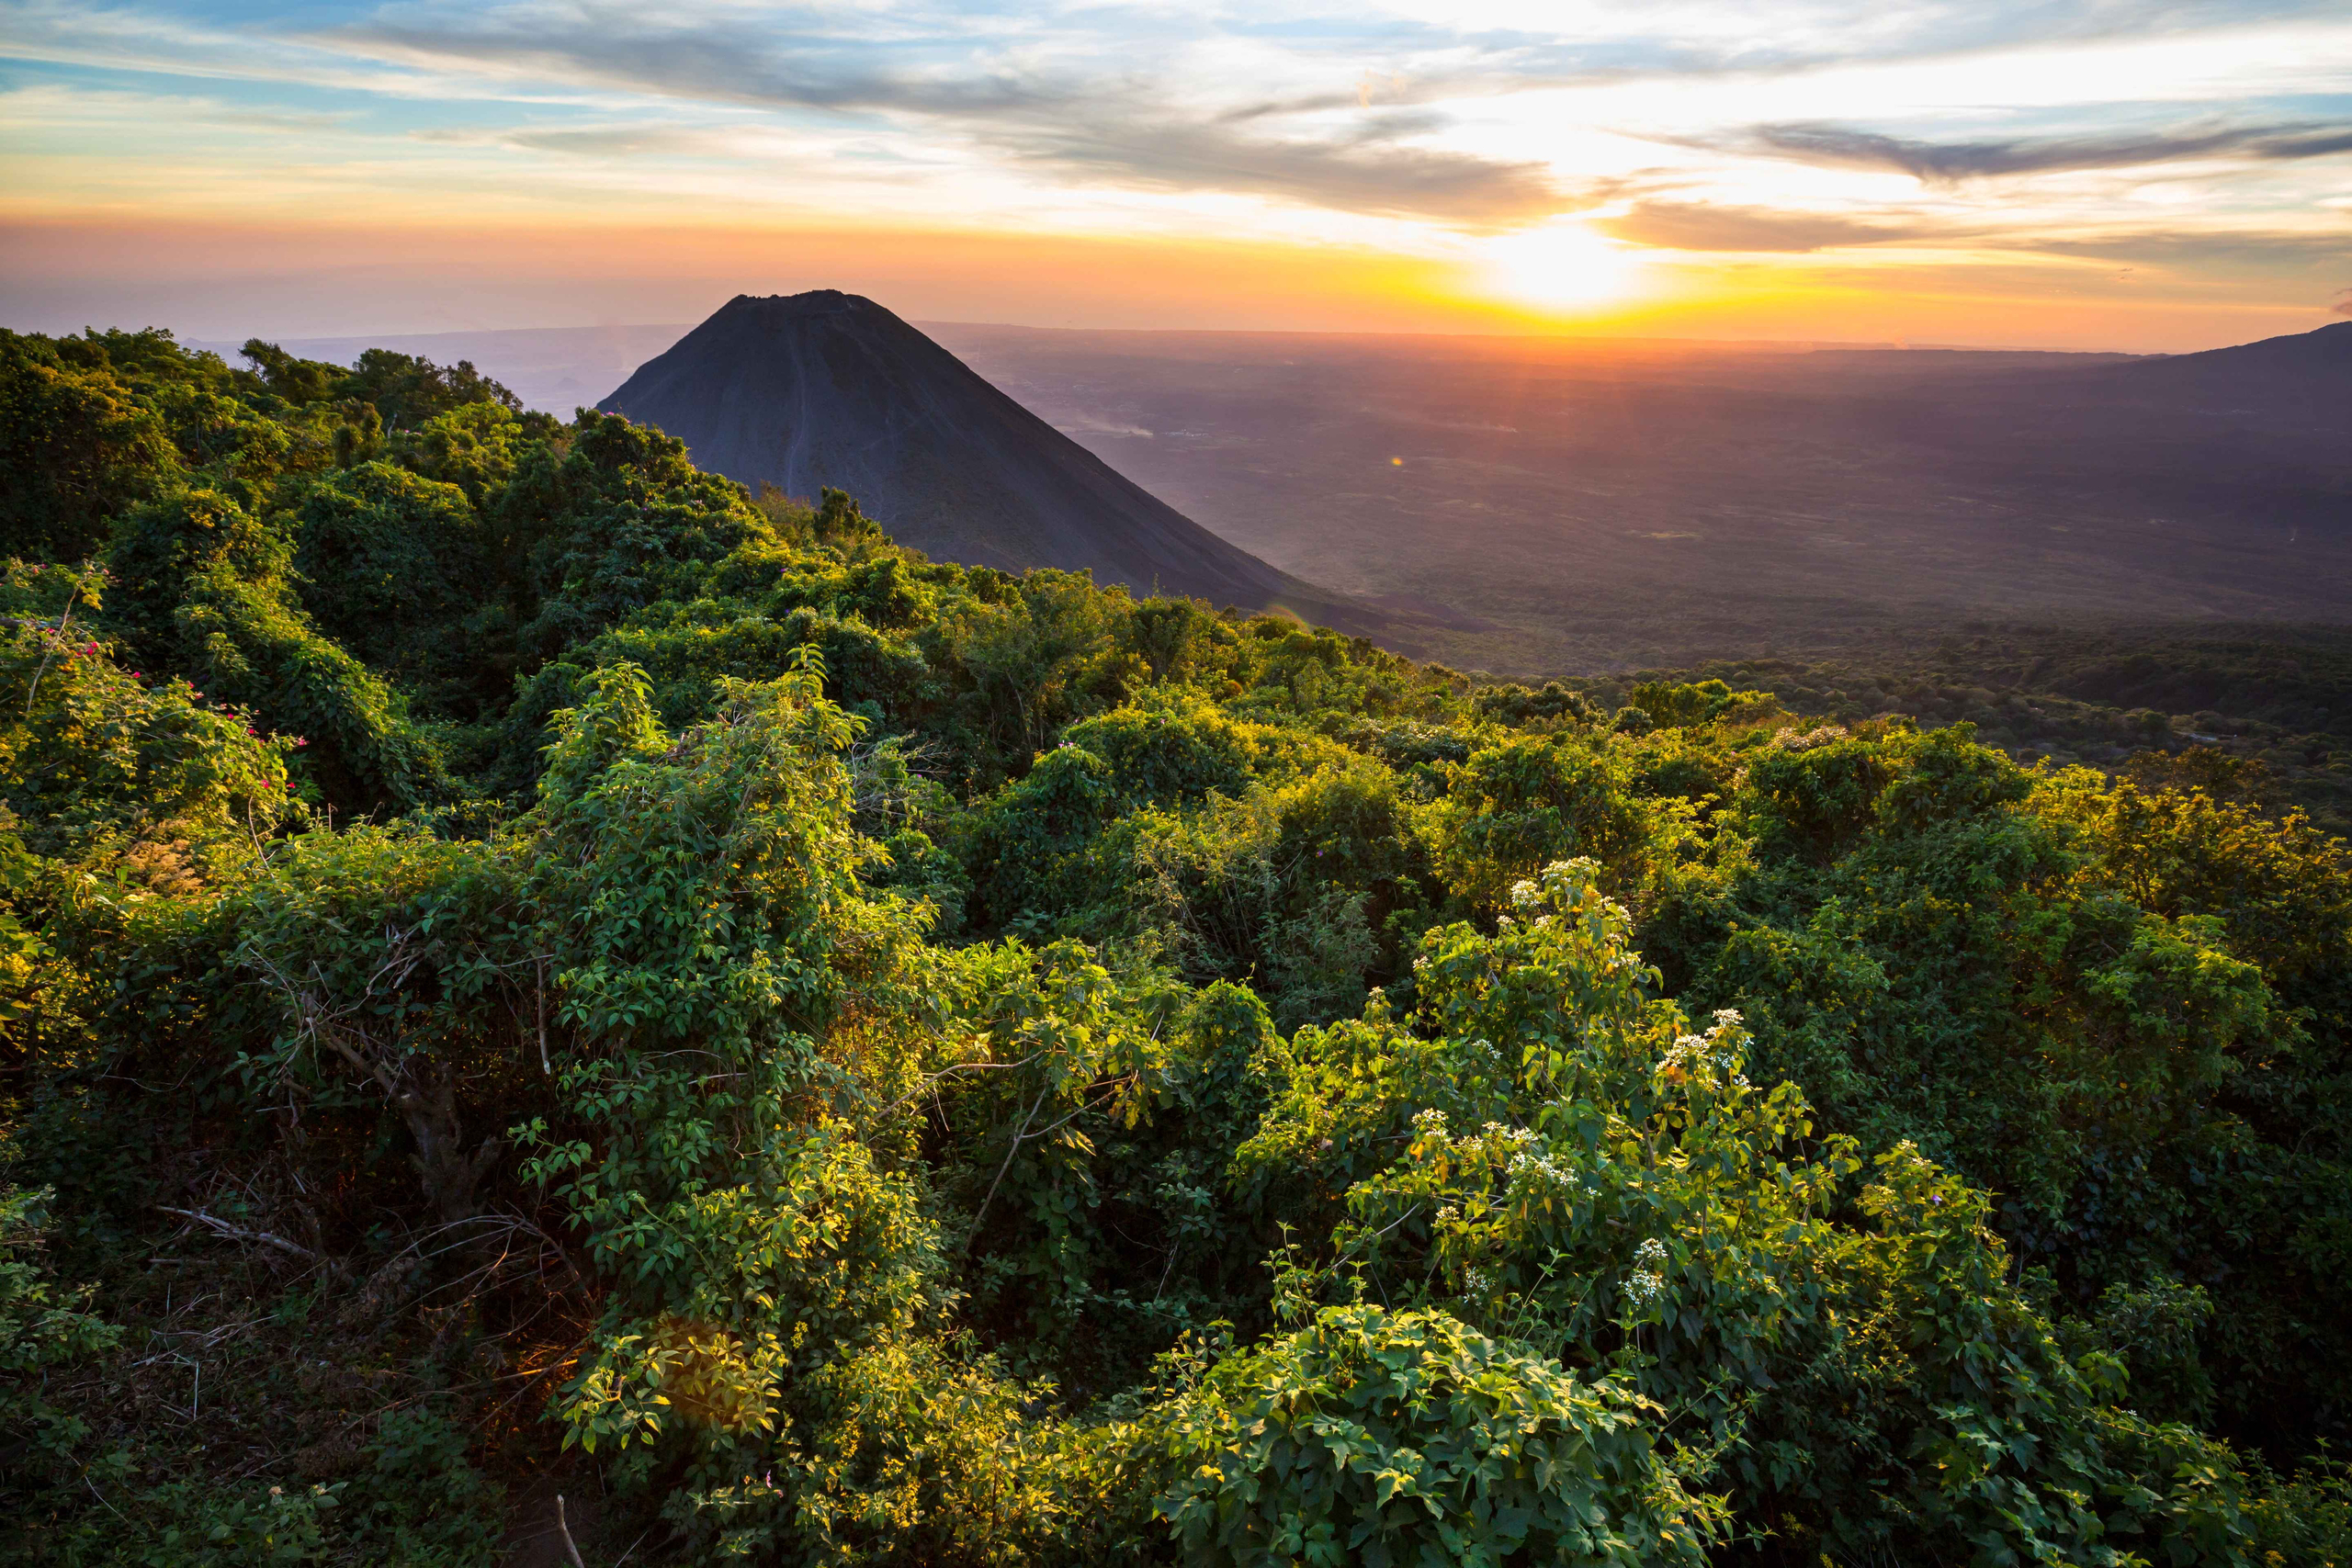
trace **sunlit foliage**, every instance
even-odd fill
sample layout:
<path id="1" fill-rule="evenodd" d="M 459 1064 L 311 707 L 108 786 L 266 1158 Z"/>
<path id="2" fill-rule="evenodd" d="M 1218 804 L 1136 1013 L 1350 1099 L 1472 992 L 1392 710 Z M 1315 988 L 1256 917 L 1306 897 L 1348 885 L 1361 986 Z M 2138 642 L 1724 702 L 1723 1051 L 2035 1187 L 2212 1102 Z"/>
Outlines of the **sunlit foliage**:
<path id="1" fill-rule="evenodd" d="M 1499 686 L 1279 617 L 933 561 L 896 546 L 843 495 L 753 497 L 622 418 L 533 416 L 473 370 L 373 353 L 347 369 L 249 343 L 240 369 L 153 333 L 0 340 L 0 1561 L 487 1564 L 506 1534 L 569 1529 L 588 1562 L 831 1563 L 1909 1564 L 2344 1562 L 2352 1485 L 2328 1449 L 2352 1422 L 2352 864 L 2340 840 L 2178 745 L 2090 766 L 2026 766 L 1972 732 L 1714 680 Z"/>

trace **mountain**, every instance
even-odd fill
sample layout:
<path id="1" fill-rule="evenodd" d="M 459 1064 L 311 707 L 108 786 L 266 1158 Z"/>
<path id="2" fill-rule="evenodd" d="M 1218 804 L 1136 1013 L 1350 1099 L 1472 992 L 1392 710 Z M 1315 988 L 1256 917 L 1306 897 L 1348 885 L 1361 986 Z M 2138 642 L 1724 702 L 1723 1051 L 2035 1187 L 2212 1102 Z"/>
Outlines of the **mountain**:
<path id="1" fill-rule="evenodd" d="M 2320 416 L 2340 430 L 2352 417 L 2352 320 L 2305 332 L 2205 352 L 2142 361 L 2105 372 L 2109 385 L 2128 398 L 2232 402 L 2275 412 Z"/>
<path id="2" fill-rule="evenodd" d="M 2136 594 L 2202 556 L 2183 578 L 2208 616 L 2245 619 L 2258 603 L 2265 612 L 2339 618 L 2346 590 L 2344 564 L 2352 539 L 2352 446 L 2341 435 L 2352 423 L 2352 321 L 2206 352 L 1917 382 L 1861 408 L 1855 427 L 1909 455 L 1936 486 L 1992 483 L 2009 490 L 2011 515 L 2039 513 L 2078 550 L 2087 520 L 2104 512 L 2127 529 L 2181 526 L 2188 535 L 2159 551 L 2130 547 L 2103 571 Z M 2290 547 L 2287 556 L 2261 563 L 2248 550 L 2260 538 Z"/>
<path id="3" fill-rule="evenodd" d="M 599 405 L 684 440 L 695 463 L 755 488 L 763 482 L 806 498 L 829 486 L 847 491 L 898 539 L 938 558 L 1016 570 L 1036 567 L 1091 568 L 1098 581 L 1256 609 L 1279 607 L 1346 630 L 1371 631 L 1389 624 L 1382 612 L 1290 576 L 1204 529 L 1131 481 L 989 384 L 939 344 L 873 300 L 831 289 L 789 296 L 739 296 L 635 374 Z"/>
<path id="4" fill-rule="evenodd" d="M 2013 384 L 2024 395 L 2136 419 L 2154 410 L 2192 418 L 2252 420 L 2272 430 L 2341 429 L 2352 419 L 2352 321 L 2340 321 L 2311 331 L 2198 353 L 2148 357 L 2081 370 L 2067 370 Z"/>

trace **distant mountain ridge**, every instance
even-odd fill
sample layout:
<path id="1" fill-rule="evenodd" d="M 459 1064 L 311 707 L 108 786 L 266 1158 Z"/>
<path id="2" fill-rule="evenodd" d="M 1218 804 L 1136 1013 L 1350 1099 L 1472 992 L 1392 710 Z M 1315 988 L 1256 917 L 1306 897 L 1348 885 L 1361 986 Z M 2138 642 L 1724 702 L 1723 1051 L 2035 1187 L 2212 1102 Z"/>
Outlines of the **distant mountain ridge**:
<path id="1" fill-rule="evenodd" d="M 2294 426 L 2319 424 L 2342 429 L 2352 424 L 2352 320 L 2303 332 L 2197 353 L 2143 358 L 2125 364 L 2062 373 L 2041 383 L 2047 390 L 2064 390 L 2075 398 L 2125 406 L 2254 413 Z"/>
<path id="2" fill-rule="evenodd" d="M 1309 620 L 1364 632 L 1388 625 L 1391 615 L 1284 573 L 1189 520 L 1005 395 L 927 336 L 871 299 L 831 289 L 787 296 L 736 297 L 597 405 L 684 439 L 695 464 L 754 487 L 765 483 L 805 498 L 828 486 L 847 491 L 899 540 L 940 558 L 1016 570 L 1043 567 L 1092 570 L 1097 580 L 1255 609 L 1285 608 Z"/>
<path id="3" fill-rule="evenodd" d="M 2343 321 L 2310 330 L 2201 352 L 2153 358 L 2143 363 L 2193 370 L 2257 370 L 2295 375 L 2324 374 L 2352 378 L 2352 321 Z"/>

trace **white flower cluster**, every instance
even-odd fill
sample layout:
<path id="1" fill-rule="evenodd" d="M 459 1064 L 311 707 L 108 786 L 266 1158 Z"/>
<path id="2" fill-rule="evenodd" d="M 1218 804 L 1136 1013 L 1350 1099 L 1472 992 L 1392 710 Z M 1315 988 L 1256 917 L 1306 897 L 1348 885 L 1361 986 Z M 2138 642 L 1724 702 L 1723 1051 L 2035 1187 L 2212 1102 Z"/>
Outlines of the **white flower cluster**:
<path id="1" fill-rule="evenodd" d="M 1448 1120 L 1444 1112 L 1435 1108 L 1427 1108 L 1414 1113 L 1410 1121 L 1417 1134 L 1422 1136 L 1442 1138 L 1448 1135 Z"/>
<path id="2" fill-rule="evenodd" d="M 1512 1155 L 1507 1167 L 1507 1179 L 1513 1189 L 1537 1185 L 1547 1187 L 1571 1200 L 1591 1200 L 1598 1197 L 1601 1190 L 1598 1185 L 1587 1182 L 1573 1169 L 1563 1167 L 1550 1154 L 1532 1153 L 1523 1145 Z"/>
<path id="3" fill-rule="evenodd" d="M 1452 1224 L 1459 1218 L 1459 1212 L 1456 1206 L 1450 1204 L 1441 1206 L 1434 1216 L 1439 1224 Z"/>
<path id="4" fill-rule="evenodd" d="M 1495 1282 L 1491 1274 L 1487 1269 L 1472 1267 L 1465 1271 L 1465 1285 L 1470 1294 L 1482 1296 L 1493 1293 Z"/>
<path id="5" fill-rule="evenodd" d="M 1541 902 L 1543 895 L 1537 884 L 1531 880 L 1523 879 L 1515 883 L 1510 889 L 1510 897 L 1514 908 L 1524 909 L 1533 907 Z"/>
<path id="6" fill-rule="evenodd" d="M 1661 1272 L 1667 1261 L 1667 1249 L 1662 1242 L 1654 1237 L 1644 1240 L 1634 1252 L 1635 1269 L 1626 1280 L 1623 1290 L 1628 1304 L 1637 1311 L 1648 1309 L 1665 1295 L 1666 1284 Z"/>
<path id="7" fill-rule="evenodd" d="M 1846 738 L 1848 732 L 1844 728 L 1833 724 L 1821 726 L 1802 734 L 1795 733 L 1793 727 L 1779 731 L 1771 743 L 1775 749 L 1789 751 L 1804 751 L 1823 746 Z"/>
<path id="8" fill-rule="evenodd" d="M 1720 1021 L 1705 1037 L 1689 1033 L 1679 1038 L 1660 1061 L 1659 1070 L 1668 1072 L 1678 1069 L 1692 1077 L 1721 1078 L 1738 1088 L 1750 1087 L 1745 1076 L 1738 1071 L 1739 1058 L 1735 1051 L 1722 1046 L 1721 1037 L 1728 1026 Z M 1736 1024 L 1737 1013 L 1730 1014 Z"/>
<path id="9" fill-rule="evenodd" d="M 1522 1149 L 1513 1154 L 1507 1168 L 1514 1183 L 1532 1176 L 1553 1183 L 1573 1183 L 1576 1179 L 1572 1173 L 1564 1170 L 1547 1155 L 1532 1155 Z"/>

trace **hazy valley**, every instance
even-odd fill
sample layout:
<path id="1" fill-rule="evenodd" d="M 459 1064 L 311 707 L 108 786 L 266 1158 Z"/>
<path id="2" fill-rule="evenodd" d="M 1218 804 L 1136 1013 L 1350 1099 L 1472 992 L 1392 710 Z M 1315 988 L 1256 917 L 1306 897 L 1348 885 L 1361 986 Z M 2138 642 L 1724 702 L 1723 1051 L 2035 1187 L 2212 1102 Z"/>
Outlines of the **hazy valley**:
<path id="1" fill-rule="evenodd" d="M 2121 355 L 1624 340 L 1096 332 L 922 322 L 925 332 L 1011 396 L 1178 511 L 1286 572 L 1404 614 L 1385 639 L 1404 652 L 1514 675 L 1595 672 L 1811 650 L 1991 622 L 2064 625 L 2334 621 L 2352 599 L 2352 446 L 2331 432 L 2352 416 L 2352 375 L 2260 402 L 2143 384 L 2166 361 Z M 533 405 L 561 414 L 604 397 L 686 329 L 653 326 L 388 337 L 385 345 L 448 360 L 469 356 Z M 349 358 L 356 339 L 304 342 L 300 352 Z"/>
<path id="2" fill-rule="evenodd" d="M 2268 445 L 2296 436 L 2167 410 L 2206 440 L 2193 457 L 2143 438 L 2131 421 L 2075 414 L 2066 403 L 2091 356 L 1884 351 L 1777 352 L 1770 346 L 1055 333 L 959 327 L 937 334 L 997 383 L 1190 515 L 1278 565 L 1349 592 L 1416 595 L 1481 616 L 1493 629 L 1433 637 L 1430 656 L 1517 674 L 1624 668 L 1812 647 L 1869 633 L 1966 621 L 2333 619 L 2352 598 L 2352 451 L 2309 452 L 2301 472 L 2267 468 Z M 2235 464 L 2234 483 L 2214 484 L 2214 467 Z"/>

